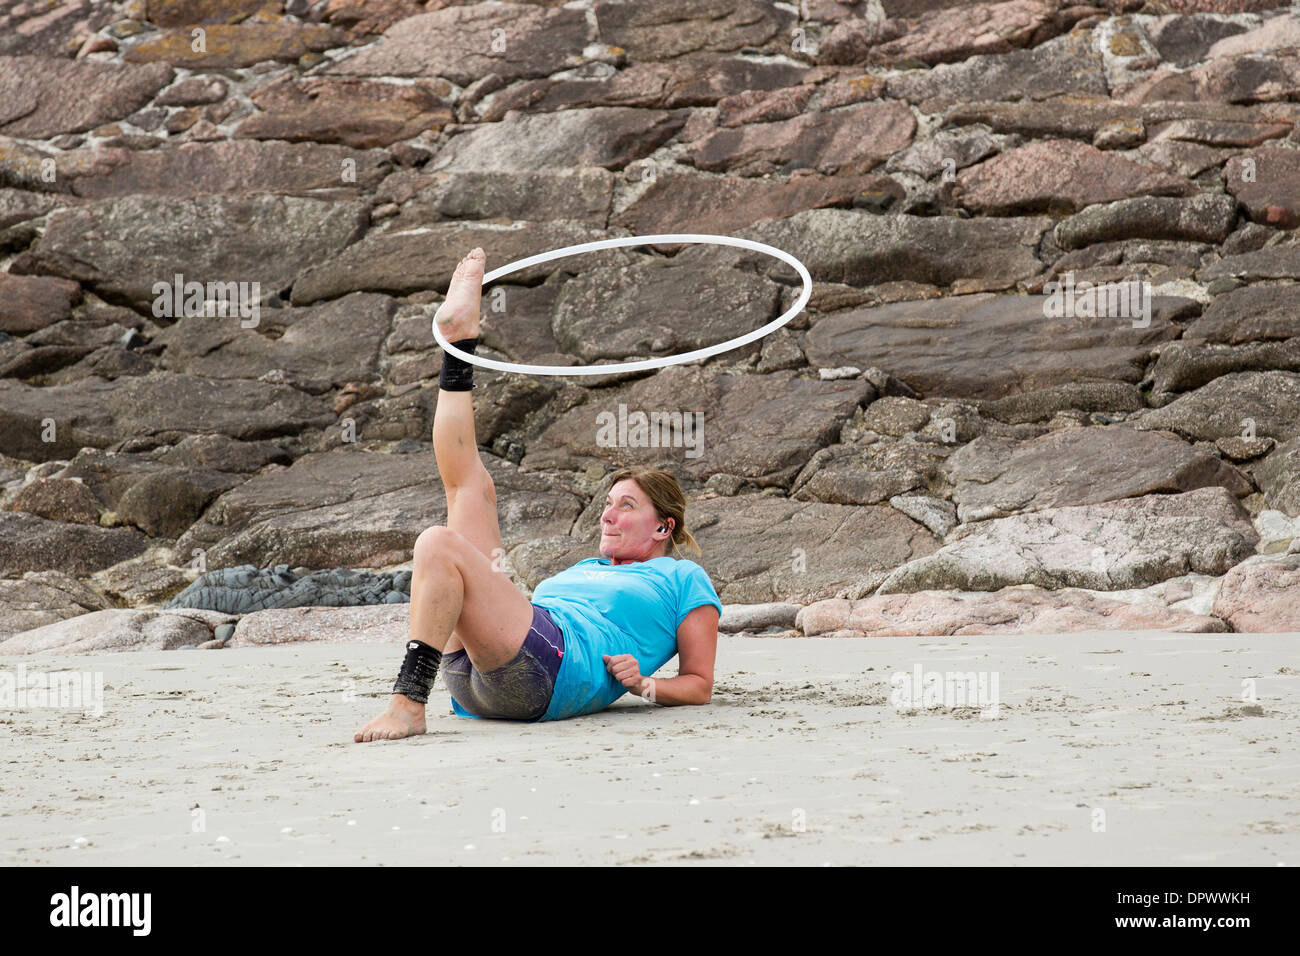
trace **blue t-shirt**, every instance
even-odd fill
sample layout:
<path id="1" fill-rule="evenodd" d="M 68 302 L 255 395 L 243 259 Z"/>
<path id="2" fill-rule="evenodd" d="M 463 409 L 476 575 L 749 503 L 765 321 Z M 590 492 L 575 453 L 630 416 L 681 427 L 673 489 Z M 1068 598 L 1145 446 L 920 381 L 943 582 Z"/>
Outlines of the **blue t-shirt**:
<path id="1" fill-rule="evenodd" d="M 707 573 L 694 561 L 666 556 L 614 566 L 608 558 L 589 558 L 537 584 L 530 603 L 547 610 L 564 635 L 565 648 L 550 705 L 540 720 L 555 720 L 601 711 L 629 690 L 606 671 L 603 655 L 632 654 L 638 662 L 642 676 L 651 676 L 677 653 L 676 631 L 691 610 L 709 603 L 722 612 L 722 605 Z M 453 711 L 460 716 L 474 716 L 453 701 Z"/>

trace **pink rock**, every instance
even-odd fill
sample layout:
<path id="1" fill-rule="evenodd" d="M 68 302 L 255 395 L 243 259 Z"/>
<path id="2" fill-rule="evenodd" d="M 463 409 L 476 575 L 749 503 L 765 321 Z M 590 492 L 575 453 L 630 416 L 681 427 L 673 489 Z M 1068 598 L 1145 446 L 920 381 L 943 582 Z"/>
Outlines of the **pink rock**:
<path id="1" fill-rule="evenodd" d="M 1300 46 L 1300 17 L 1288 14 L 1271 18 L 1255 29 L 1220 40 L 1211 46 L 1206 58 L 1245 56 L 1270 50 Z"/>
<path id="2" fill-rule="evenodd" d="M 309 607 L 265 610 L 246 615 L 239 620 L 235 633 L 226 646 L 237 647 L 303 642 L 378 644 L 402 642 L 408 638 L 410 622 L 409 604 L 386 604 L 349 607 Z"/>
<path id="3" fill-rule="evenodd" d="M 1074 140 L 1054 139 L 1038 142 L 998 155 L 968 168 L 958 175 L 961 203 L 973 211 L 989 215 L 1009 215 L 1021 212 L 1053 211 L 1071 213 L 1090 205 L 1143 195 L 1172 196 L 1193 195 L 1197 190 L 1192 183 L 1151 166 L 1140 164 Z"/>
<path id="4" fill-rule="evenodd" d="M 1300 554 L 1289 554 L 1258 563 L 1244 563 L 1229 570 L 1223 580 L 1212 609 L 1215 615 L 1224 619 L 1238 632 L 1267 633 L 1300 632 Z"/>
<path id="5" fill-rule="evenodd" d="M 807 636 L 847 636 L 870 637 L 1034 633 L 1062 633 L 1103 630 L 1158 630 L 1180 632 L 1221 632 L 1227 629 L 1219 618 L 1152 605 L 1137 605 L 1104 599 L 1078 589 L 1051 591 L 1038 588 L 1008 587 L 995 592 L 920 591 L 909 594 L 876 595 L 855 601 L 836 599 L 812 603 L 802 610 L 795 624 Z"/>
<path id="6" fill-rule="evenodd" d="M 84 614 L 16 634 L 0 645 L 0 655 L 21 655 L 47 652 L 62 653 L 90 653 L 144 650 L 172 650 L 185 645 L 196 645 L 211 640 L 215 626 L 235 620 L 233 616 L 212 611 L 192 609 L 179 609 L 164 611 L 107 609 Z"/>
<path id="7" fill-rule="evenodd" d="M 898 38 L 872 47 L 868 55 L 869 62 L 887 64 L 910 58 L 918 59 L 929 65 L 961 61 L 975 55 L 1004 54 L 1042 42 L 1062 32 L 1064 22 L 1056 17 L 1056 5 L 1034 0 L 1006 0 L 1006 2 L 965 4 L 949 8 L 933 10 L 922 16 L 914 27 Z"/>

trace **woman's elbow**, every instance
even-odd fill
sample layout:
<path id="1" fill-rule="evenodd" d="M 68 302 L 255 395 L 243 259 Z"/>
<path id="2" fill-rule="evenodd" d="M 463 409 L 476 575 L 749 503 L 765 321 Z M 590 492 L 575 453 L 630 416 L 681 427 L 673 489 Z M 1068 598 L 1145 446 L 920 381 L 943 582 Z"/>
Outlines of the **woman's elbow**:
<path id="1" fill-rule="evenodd" d="M 712 692 L 712 681 L 701 679 L 701 692 L 696 701 L 696 705 L 704 705 L 710 703 Z"/>

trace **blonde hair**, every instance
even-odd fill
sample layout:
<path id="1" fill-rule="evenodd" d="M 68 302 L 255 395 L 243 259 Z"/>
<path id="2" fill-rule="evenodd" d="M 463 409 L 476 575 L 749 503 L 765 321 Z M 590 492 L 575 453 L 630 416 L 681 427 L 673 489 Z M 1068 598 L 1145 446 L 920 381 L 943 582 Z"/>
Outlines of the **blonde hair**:
<path id="1" fill-rule="evenodd" d="M 610 486 L 627 479 L 633 480 L 650 499 L 659 520 L 674 519 L 671 538 L 673 557 L 677 554 L 680 545 L 693 549 L 696 555 L 702 557 L 702 552 L 697 542 L 685 525 L 686 498 L 676 478 L 670 471 L 646 467 L 629 467 L 614 473 Z"/>

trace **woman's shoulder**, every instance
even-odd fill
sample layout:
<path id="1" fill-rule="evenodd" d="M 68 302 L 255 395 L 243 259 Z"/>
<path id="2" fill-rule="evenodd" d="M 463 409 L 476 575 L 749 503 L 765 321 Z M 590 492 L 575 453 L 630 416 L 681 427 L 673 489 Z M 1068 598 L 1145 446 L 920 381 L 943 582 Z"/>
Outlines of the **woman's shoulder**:
<path id="1" fill-rule="evenodd" d="M 690 559 L 683 558 L 681 559 L 675 559 L 675 563 L 673 567 L 675 573 L 680 577 L 684 579 L 694 576 L 699 576 L 711 582 L 711 577 L 702 565 Z"/>

